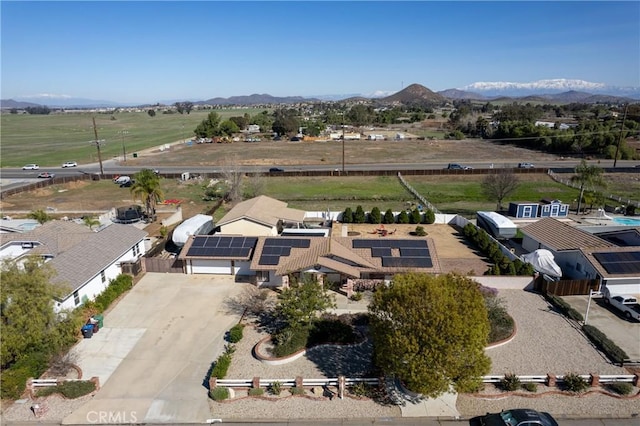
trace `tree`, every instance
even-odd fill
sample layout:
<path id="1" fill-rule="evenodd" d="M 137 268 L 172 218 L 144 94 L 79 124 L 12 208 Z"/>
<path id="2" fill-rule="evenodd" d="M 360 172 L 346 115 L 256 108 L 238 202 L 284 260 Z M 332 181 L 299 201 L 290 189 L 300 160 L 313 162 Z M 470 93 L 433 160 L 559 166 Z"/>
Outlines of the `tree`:
<path id="1" fill-rule="evenodd" d="M 483 193 L 488 199 L 497 201 L 497 206 L 496 208 L 499 212 L 502 208 L 502 202 L 505 198 L 516 190 L 519 185 L 519 180 L 511 168 L 505 167 L 501 169 L 496 169 L 485 176 L 481 184 L 481 189 Z"/>
<path id="2" fill-rule="evenodd" d="M 410 273 L 396 275 L 389 287 L 383 286 L 373 294 L 373 299 L 369 307 L 371 330 L 374 346 L 374 363 L 387 375 L 396 376 L 411 390 L 433 398 L 447 391 L 452 383 L 458 392 L 470 391 L 480 384 L 480 376 L 489 373 L 491 361 L 483 352 L 487 343 L 490 327 L 486 308 L 477 283 L 466 277 L 454 274 L 434 276 L 426 274 Z"/>
<path id="3" fill-rule="evenodd" d="M 431 209 L 426 209 L 424 217 L 424 223 L 429 224 L 433 224 L 435 221 L 435 214 L 433 210 Z"/>
<path id="4" fill-rule="evenodd" d="M 281 135 L 292 134 L 297 132 L 299 128 L 299 122 L 296 116 L 296 111 L 291 109 L 287 110 L 282 109 L 275 112 L 275 119 L 272 125 L 272 131 Z"/>
<path id="5" fill-rule="evenodd" d="M 238 133 L 240 130 L 235 122 L 231 120 L 225 120 L 220 124 L 219 129 L 219 130 L 222 135 L 229 136 L 233 135 L 234 133 Z"/>
<path id="6" fill-rule="evenodd" d="M 377 224 L 381 223 L 381 213 L 379 208 L 377 207 L 373 207 L 370 213 L 369 218 L 369 222 L 373 224 Z"/>
<path id="7" fill-rule="evenodd" d="M 147 169 L 143 169 L 134 175 L 135 182 L 132 185 L 130 190 L 135 200 L 139 198 L 143 203 L 144 201 L 147 217 L 152 218 L 155 214 L 155 206 L 157 202 L 161 201 L 164 196 L 163 192 L 160 186 L 160 178 L 153 170 Z"/>
<path id="8" fill-rule="evenodd" d="M 602 187 L 607 186 L 603 178 L 603 169 L 597 166 L 590 165 L 583 159 L 575 169 L 575 175 L 571 177 L 571 182 L 579 184 L 580 191 L 577 208 L 577 214 L 579 214 L 585 189 L 587 188 Z"/>
<path id="9" fill-rule="evenodd" d="M 237 157 L 233 156 L 224 159 L 222 163 L 221 174 L 226 186 L 226 193 L 224 197 L 226 201 L 233 203 L 242 200 L 242 180 L 244 175 L 238 168 L 239 161 Z"/>
<path id="10" fill-rule="evenodd" d="M 395 217 L 391 209 L 387 209 L 384 214 L 382 223 L 385 224 L 391 224 L 395 223 Z"/>
<path id="11" fill-rule="evenodd" d="M 411 224 L 417 224 L 421 223 L 422 219 L 422 215 L 420 211 L 416 208 L 414 208 L 411 212 L 411 214 L 409 218 Z"/>
<path id="12" fill-rule="evenodd" d="M 353 222 L 356 223 L 365 223 L 366 221 L 366 216 L 362 206 L 358 205 L 354 214 L 353 218 Z"/>
<path id="13" fill-rule="evenodd" d="M 349 207 L 347 207 L 343 213 L 342 218 L 342 223 L 353 223 L 354 221 L 354 217 L 352 209 Z"/>
<path id="14" fill-rule="evenodd" d="M 147 114 L 151 117 L 155 117 L 156 115 L 156 111 L 153 109 L 149 109 L 148 111 L 147 109 Z"/>
<path id="15" fill-rule="evenodd" d="M 93 229 L 94 226 L 98 226 L 100 225 L 100 221 L 96 218 L 89 216 L 84 216 L 83 219 L 84 224 L 91 229 Z"/>
<path id="16" fill-rule="evenodd" d="M 63 292 L 60 287 L 52 285 L 50 281 L 54 274 L 53 268 L 38 257 L 30 257 L 24 262 L 18 263 L 6 260 L 2 264 L 2 286 L 0 306 L 0 311 L 2 330 L 2 338 L 0 342 L 1 363 L 3 367 L 12 364 L 20 357 L 31 352 L 37 352 L 47 349 L 53 337 L 56 323 L 56 316 L 53 309 L 54 296 L 62 296 Z"/>
<path id="17" fill-rule="evenodd" d="M 277 316 L 291 328 L 302 328 L 309 329 L 319 313 L 336 306 L 333 297 L 317 281 L 313 275 L 305 275 L 301 281 L 291 278 L 290 287 L 282 291 L 278 298 L 278 303 L 275 310 Z"/>
<path id="18" fill-rule="evenodd" d="M 29 217 L 27 218 L 35 219 L 39 224 L 43 224 L 49 221 L 53 220 L 53 217 L 51 216 L 43 210 L 42 209 L 38 209 L 38 210 L 31 211 L 27 216 Z"/>
<path id="19" fill-rule="evenodd" d="M 397 219 L 397 223 L 402 224 L 408 224 L 410 221 L 409 216 L 406 211 L 407 210 L 402 210 L 399 214 Z"/>
<path id="20" fill-rule="evenodd" d="M 210 112 L 207 116 L 207 118 L 201 121 L 196 127 L 194 131 L 195 137 L 204 138 L 209 138 L 220 135 L 220 130 L 219 130 L 221 119 L 219 115 L 215 112 Z"/>

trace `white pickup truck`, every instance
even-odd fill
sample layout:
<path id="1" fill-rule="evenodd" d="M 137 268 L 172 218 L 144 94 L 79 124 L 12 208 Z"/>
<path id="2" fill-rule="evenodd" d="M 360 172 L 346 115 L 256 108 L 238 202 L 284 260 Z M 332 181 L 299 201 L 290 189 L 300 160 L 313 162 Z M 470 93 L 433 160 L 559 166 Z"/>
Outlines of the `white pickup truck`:
<path id="1" fill-rule="evenodd" d="M 632 320 L 640 321 L 640 304 L 635 296 L 618 294 L 620 295 L 610 294 L 606 288 L 603 294 L 605 304 L 609 305 L 620 311 L 627 319 Z"/>

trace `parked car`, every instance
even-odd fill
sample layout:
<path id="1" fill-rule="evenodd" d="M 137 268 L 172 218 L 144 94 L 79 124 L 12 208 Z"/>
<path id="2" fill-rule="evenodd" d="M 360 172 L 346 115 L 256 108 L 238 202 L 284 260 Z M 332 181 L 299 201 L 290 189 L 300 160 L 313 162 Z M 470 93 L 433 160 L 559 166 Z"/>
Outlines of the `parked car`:
<path id="1" fill-rule="evenodd" d="M 449 163 L 447 167 L 448 170 L 472 170 L 473 168 L 469 166 L 463 165 L 456 163 Z"/>
<path id="2" fill-rule="evenodd" d="M 284 169 L 275 167 L 273 167 L 269 169 L 269 172 L 272 173 L 284 172 Z"/>
<path id="3" fill-rule="evenodd" d="M 38 170 L 39 168 L 40 167 L 36 164 L 28 164 L 24 166 L 23 165 L 22 170 Z"/>
<path id="4" fill-rule="evenodd" d="M 121 185 L 127 182 L 130 182 L 131 180 L 132 179 L 128 176 L 118 176 L 114 178 L 114 183 Z"/>
<path id="5" fill-rule="evenodd" d="M 75 167 L 79 166 L 78 165 L 77 162 L 73 161 L 69 161 L 62 164 L 62 168 Z"/>
<path id="6" fill-rule="evenodd" d="M 531 168 L 535 168 L 535 165 L 531 163 L 525 162 L 520 162 L 522 163 L 518 163 L 518 168 L 523 168 L 527 169 Z"/>
<path id="7" fill-rule="evenodd" d="M 534 426 L 538 425 L 543 426 L 558 426 L 557 422 L 549 413 L 536 411 L 531 409 L 513 409 L 509 410 L 505 410 L 499 413 L 488 414 L 479 418 L 481 426 Z"/>
<path id="8" fill-rule="evenodd" d="M 41 172 L 43 173 L 39 173 L 37 177 L 40 178 L 54 178 L 56 174 L 47 172 Z"/>
<path id="9" fill-rule="evenodd" d="M 640 304 L 635 296 L 622 294 L 610 294 L 608 287 L 603 290 L 604 303 L 616 309 L 629 320 L 633 320 L 640 321 Z"/>

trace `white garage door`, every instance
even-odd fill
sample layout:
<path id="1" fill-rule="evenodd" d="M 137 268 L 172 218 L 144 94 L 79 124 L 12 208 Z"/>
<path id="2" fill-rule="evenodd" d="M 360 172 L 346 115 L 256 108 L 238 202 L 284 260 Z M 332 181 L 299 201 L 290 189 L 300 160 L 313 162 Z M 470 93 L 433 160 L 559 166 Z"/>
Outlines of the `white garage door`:
<path id="1" fill-rule="evenodd" d="M 227 260 L 198 260 L 196 259 L 192 261 L 192 274 L 218 274 L 231 275 L 232 273 L 231 261 Z"/>

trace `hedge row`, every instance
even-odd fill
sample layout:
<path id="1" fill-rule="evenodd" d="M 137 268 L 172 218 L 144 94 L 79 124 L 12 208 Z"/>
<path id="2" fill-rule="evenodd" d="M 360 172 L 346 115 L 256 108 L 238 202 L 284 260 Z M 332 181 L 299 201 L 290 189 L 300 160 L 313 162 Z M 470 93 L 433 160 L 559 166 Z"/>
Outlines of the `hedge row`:
<path id="1" fill-rule="evenodd" d="M 584 320 L 583 315 L 570 306 L 567 302 L 560 298 L 550 294 L 545 294 L 545 298 L 553 305 L 557 308 L 564 314 L 570 318 L 574 320 L 579 322 Z"/>
<path id="2" fill-rule="evenodd" d="M 88 394 L 95 391 L 95 383 L 91 381 L 66 381 L 58 385 L 51 387 L 42 388 L 37 393 L 37 397 L 44 397 L 58 392 L 68 399 L 74 399 Z"/>
<path id="3" fill-rule="evenodd" d="M 629 356 L 603 333 L 595 327 L 587 324 L 582 326 L 582 330 L 587 336 L 599 349 L 603 351 L 612 362 L 622 364 L 624 360 L 629 358 Z"/>
<path id="4" fill-rule="evenodd" d="M 502 252 L 498 243 L 490 237 L 488 233 L 484 230 L 477 227 L 469 222 L 463 229 L 463 235 L 468 239 L 484 254 L 494 263 L 485 273 L 485 275 L 520 275 L 522 276 L 531 275 L 535 272 L 531 264 L 522 262 L 518 258 L 512 261 L 506 256 Z"/>
<path id="5" fill-rule="evenodd" d="M 377 207 L 372 208 L 371 212 L 365 213 L 361 205 L 357 205 L 355 212 L 348 206 L 342 214 L 342 223 L 351 223 L 392 224 L 431 224 L 435 222 L 435 214 L 430 208 L 422 212 L 416 208 L 408 211 L 404 210 L 400 212 L 396 217 L 390 208 L 382 215 L 381 210 Z"/>

